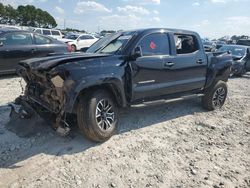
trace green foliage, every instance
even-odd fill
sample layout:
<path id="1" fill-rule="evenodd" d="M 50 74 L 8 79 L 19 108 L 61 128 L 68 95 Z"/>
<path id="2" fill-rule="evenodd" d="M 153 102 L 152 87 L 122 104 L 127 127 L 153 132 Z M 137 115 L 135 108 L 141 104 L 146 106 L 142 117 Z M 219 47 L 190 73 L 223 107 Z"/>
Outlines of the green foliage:
<path id="1" fill-rule="evenodd" d="M 57 24 L 54 18 L 46 11 L 44 11 L 31 5 L 22 6 L 18 6 L 16 10 L 11 6 L 10 5 L 4 6 L 1 2 L 0 4 L 0 23 L 3 24 L 8 24 L 12 25 L 16 24 L 24 26 L 38 27 L 47 28 L 53 28 L 57 26 Z"/>
<path id="2" fill-rule="evenodd" d="M 67 28 L 63 31 L 70 32 L 77 32 L 86 33 L 86 31 L 84 30 L 80 30 L 72 28 Z"/>

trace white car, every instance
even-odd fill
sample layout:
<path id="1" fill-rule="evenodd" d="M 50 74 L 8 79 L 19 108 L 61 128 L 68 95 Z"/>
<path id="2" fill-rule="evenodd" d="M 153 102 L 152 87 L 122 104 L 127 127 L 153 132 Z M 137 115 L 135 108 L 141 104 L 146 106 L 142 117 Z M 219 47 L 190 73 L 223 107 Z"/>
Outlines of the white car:
<path id="1" fill-rule="evenodd" d="M 51 29 L 37 28 L 33 30 L 34 32 L 45 35 L 49 36 L 56 39 L 62 39 L 63 37 L 63 35 L 60 30 Z"/>
<path id="2" fill-rule="evenodd" d="M 72 52 L 80 50 L 84 48 L 88 48 L 89 47 L 98 40 L 99 40 L 99 39 L 91 35 L 87 34 L 72 34 L 68 36 L 67 36 L 63 39 L 58 39 L 61 41 L 69 44 L 70 46 L 71 44 Z"/>

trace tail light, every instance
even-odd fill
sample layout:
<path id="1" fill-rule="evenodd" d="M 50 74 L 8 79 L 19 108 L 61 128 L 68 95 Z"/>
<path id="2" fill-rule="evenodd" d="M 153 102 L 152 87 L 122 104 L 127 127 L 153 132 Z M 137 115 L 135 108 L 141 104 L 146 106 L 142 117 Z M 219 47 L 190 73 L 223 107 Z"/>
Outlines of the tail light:
<path id="1" fill-rule="evenodd" d="M 71 45 L 67 44 L 67 48 L 68 52 L 72 52 L 72 48 Z"/>

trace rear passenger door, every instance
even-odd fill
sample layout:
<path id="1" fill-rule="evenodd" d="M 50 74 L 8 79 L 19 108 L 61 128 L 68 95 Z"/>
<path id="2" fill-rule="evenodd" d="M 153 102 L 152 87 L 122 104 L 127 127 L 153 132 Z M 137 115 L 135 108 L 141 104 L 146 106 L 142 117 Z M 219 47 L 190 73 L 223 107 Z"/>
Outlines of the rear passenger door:
<path id="1" fill-rule="evenodd" d="M 178 34 L 170 33 L 171 47 L 171 55 L 164 58 L 164 67 L 165 71 L 164 80 L 166 88 L 166 93 L 168 94 L 173 93 L 190 91 L 203 88 L 205 84 L 206 80 L 207 62 L 207 58 L 205 53 L 201 45 L 198 40 L 197 36 L 193 35 L 185 34 Z"/>
<path id="2" fill-rule="evenodd" d="M 140 57 L 136 58 L 136 60 L 131 62 L 132 72 L 133 70 L 132 82 L 133 100 L 153 97 L 157 96 L 164 95 L 165 91 L 165 69 L 163 69 L 164 56 L 169 56 L 169 37 L 167 33 L 153 33 L 143 37 L 136 46 L 135 49 L 140 49 L 141 53 Z"/>
<path id="3" fill-rule="evenodd" d="M 49 38 L 45 36 L 34 34 L 34 39 L 36 46 L 36 57 L 42 57 L 46 56 L 51 53 L 55 53 L 56 51 L 56 45 L 51 42 L 53 41 Z"/>

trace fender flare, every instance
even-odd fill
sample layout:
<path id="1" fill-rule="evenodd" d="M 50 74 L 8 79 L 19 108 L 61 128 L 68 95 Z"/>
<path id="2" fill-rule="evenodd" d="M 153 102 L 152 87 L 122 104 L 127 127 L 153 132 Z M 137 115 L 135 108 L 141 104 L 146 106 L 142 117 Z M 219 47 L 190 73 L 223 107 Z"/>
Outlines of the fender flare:
<path id="1" fill-rule="evenodd" d="M 77 99 L 87 90 L 93 88 L 97 89 L 98 87 L 103 88 L 107 88 L 114 96 L 119 106 L 124 107 L 128 104 L 126 99 L 123 81 L 121 78 L 117 77 L 113 74 L 102 74 L 100 75 L 85 77 L 73 90 L 70 97 L 67 98 L 69 99 L 67 102 L 65 106 L 65 110 L 64 111 L 69 113 L 73 113 L 77 102 Z"/>

